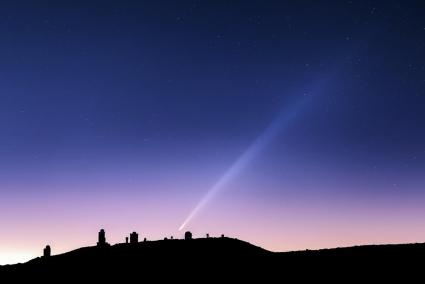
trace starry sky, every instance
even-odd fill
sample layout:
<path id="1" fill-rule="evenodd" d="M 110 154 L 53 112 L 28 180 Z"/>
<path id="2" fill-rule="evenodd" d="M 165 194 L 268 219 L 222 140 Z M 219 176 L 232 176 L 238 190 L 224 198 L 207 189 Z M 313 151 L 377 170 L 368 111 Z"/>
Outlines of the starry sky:
<path id="1" fill-rule="evenodd" d="M 131 1 L 31 1 L 15 0 L 0 2 L 0 264 L 26 260 L 40 255 L 44 246 L 50 243 L 53 254 L 96 243 L 98 229 L 104 228 L 109 243 L 122 242 L 127 234 L 134 230 L 147 239 L 161 239 L 166 236 L 182 237 L 179 228 L 192 212 L 196 211 L 184 228 L 193 232 L 194 237 L 225 235 L 240 238 L 273 251 L 283 251 L 367 244 L 425 242 L 425 22 L 423 1 Z"/>

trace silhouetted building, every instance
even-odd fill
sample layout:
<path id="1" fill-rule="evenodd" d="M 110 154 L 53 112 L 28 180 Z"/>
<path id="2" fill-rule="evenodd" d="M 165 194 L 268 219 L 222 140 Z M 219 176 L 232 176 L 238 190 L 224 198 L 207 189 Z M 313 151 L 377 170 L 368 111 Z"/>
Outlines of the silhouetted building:
<path id="1" fill-rule="evenodd" d="M 223 235 L 222 233 L 221 238 L 224 238 L 224 234 Z"/>
<path id="2" fill-rule="evenodd" d="M 43 253 L 43 257 L 50 257 L 51 255 L 51 249 L 49 245 L 48 245 L 44 248 Z"/>
<path id="3" fill-rule="evenodd" d="M 130 235 L 130 244 L 137 244 L 138 242 L 138 234 L 136 232 L 132 232 Z"/>
<path id="4" fill-rule="evenodd" d="M 128 237 L 127 237 L 125 238 L 126 242 L 127 244 L 129 239 Z"/>
<path id="5" fill-rule="evenodd" d="M 145 237 L 143 241 L 146 242 L 147 240 Z"/>
<path id="6" fill-rule="evenodd" d="M 192 238 L 192 233 L 189 231 L 188 230 L 185 234 L 185 240 L 191 240 Z"/>
<path id="7" fill-rule="evenodd" d="M 207 232 L 206 237 L 207 238 L 209 238 L 209 234 Z"/>
<path id="8" fill-rule="evenodd" d="M 104 229 L 101 229 L 98 234 L 98 240 L 97 244 L 98 246 L 102 246 L 106 245 L 106 240 L 105 233 Z"/>

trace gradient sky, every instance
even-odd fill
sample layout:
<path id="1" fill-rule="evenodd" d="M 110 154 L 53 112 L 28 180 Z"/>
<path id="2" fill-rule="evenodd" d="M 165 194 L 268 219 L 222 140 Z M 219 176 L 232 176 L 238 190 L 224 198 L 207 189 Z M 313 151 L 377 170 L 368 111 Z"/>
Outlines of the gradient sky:
<path id="1" fill-rule="evenodd" d="M 204 203 L 186 226 L 197 237 L 222 234 L 243 239 L 272 251 L 282 251 L 381 243 L 424 242 L 425 237 L 425 4 L 421 1 L 85 1 L 0 1 L 0 264 L 26 260 L 41 254 L 44 246 L 50 243 L 53 254 L 96 243 L 98 229 L 105 228 L 109 243 L 122 242 L 127 234 L 135 229 L 142 238 L 159 239 L 167 236 L 182 237 L 179 227 L 215 184 L 226 175 L 231 175 L 221 189 Z M 241 158 L 244 164 L 235 171 L 230 168 Z M 251 146 L 255 148 L 249 159 L 244 159 Z"/>

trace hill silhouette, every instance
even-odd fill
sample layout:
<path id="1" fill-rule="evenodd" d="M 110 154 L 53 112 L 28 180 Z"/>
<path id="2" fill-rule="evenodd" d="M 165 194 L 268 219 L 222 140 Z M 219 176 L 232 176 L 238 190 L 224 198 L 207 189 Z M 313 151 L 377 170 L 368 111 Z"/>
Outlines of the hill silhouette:
<path id="1" fill-rule="evenodd" d="M 177 280 L 183 277 L 189 282 L 199 279 L 194 275 L 201 275 L 206 279 L 243 279 L 247 280 L 258 279 L 271 281 L 277 277 L 281 279 L 328 279 L 342 277 L 375 279 L 420 276 L 425 255 L 425 244 L 382 245 L 362 246 L 343 248 L 274 253 L 237 239 L 224 237 L 185 240 L 176 239 L 100 246 L 84 247 L 65 253 L 48 257 L 39 257 L 22 264 L 8 265 L 0 267 L 0 277 L 18 280 L 22 279 L 41 280 L 45 282 L 69 279 L 79 280 L 82 276 L 98 279 L 109 279 L 117 277 L 121 279 L 138 279 Z"/>

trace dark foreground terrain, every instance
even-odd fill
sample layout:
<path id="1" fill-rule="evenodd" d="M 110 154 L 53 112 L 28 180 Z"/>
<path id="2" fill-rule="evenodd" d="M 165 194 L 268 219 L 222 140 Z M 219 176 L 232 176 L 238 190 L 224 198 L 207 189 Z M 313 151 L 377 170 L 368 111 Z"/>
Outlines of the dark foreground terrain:
<path id="1" fill-rule="evenodd" d="M 0 283 L 14 283 L 24 280 L 62 283 L 69 280 L 80 280 L 95 279 L 104 281 L 118 279 L 117 284 L 130 278 L 134 283 L 167 280 L 179 282 L 198 282 L 240 280 L 259 280 L 268 283 L 285 282 L 296 279 L 300 281 L 314 279 L 346 281 L 355 280 L 391 280 L 402 279 L 406 281 L 410 279 L 421 279 L 425 273 L 425 244 L 364 246 L 323 250 L 273 253 L 240 240 L 228 238 L 209 238 L 206 239 L 149 241 L 132 244 L 120 244 L 103 247 L 85 247 L 66 253 L 45 258 L 40 257 L 23 264 L 0 266 Z"/>

